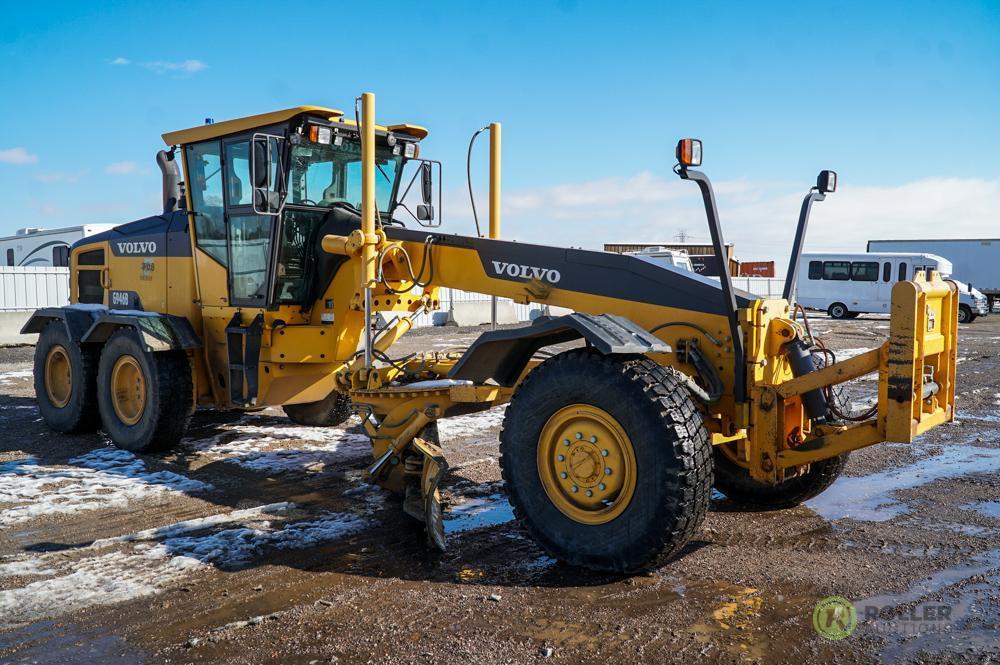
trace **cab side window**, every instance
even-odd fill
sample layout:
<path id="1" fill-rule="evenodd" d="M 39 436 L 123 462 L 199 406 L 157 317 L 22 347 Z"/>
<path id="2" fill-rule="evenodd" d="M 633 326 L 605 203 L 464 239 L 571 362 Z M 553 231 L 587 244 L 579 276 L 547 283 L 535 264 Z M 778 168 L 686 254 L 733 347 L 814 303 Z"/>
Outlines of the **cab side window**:
<path id="1" fill-rule="evenodd" d="M 810 261 L 808 268 L 808 279 L 813 280 L 822 280 L 824 271 L 822 261 Z"/>
<path id="2" fill-rule="evenodd" d="M 221 144 L 216 140 L 186 146 L 187 164 L 191 182 L 190 187 L 193 208 L 195 213 L 195 232 L 197 246 L 222 264 L 227 266 L 226 233 L 223 211 L 223 181 L 221 155 Z"/>
<path id="3" fill-rule="evenodd" d="M 250 181 L 249 141 L 227 144 L 226 149 L 226 172 L 227 206 L 251 205 L 252 201 L 252 185 Z"/>

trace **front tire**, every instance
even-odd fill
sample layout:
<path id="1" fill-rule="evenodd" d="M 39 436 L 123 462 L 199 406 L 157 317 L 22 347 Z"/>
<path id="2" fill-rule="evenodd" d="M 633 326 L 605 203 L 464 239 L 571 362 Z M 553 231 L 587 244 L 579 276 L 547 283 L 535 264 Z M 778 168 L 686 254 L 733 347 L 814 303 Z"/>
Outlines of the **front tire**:
<path id="1" fill-rule="evenodd" d="M 59 319 L 48 323 L 40 334 L 36 345 L 34 361 L 34 385 L 40 414 L 47 425 L 54 430 L 65 433 L 95 431 L 101 423 L 96 408 L 96 381 L 99 352 L 95 347 L 75 343 L 69 339 L 64 322 Z"/>
<path id="2" fill-rule="evenodd" d="M 971 323 L 975 317 L 972 311 L 970 306 L 962 304 L 959 307 L 958 322 L 964 324 Z"/>
<path id="3" fill-rule="evenodd" d="M 832 485 L 840 475 L 848 459 L 848 454 L 813 463 L 806 472 L 788 479 L 776 485 L 769 485 L 751 478 L 749 471 L 730 458 L 732 451 L 723 450 L 722 446 L 717 446 L 715 452 L 715 488 L 732 500 L 749 508 L 772 510 L 794 507 L 820 494 Z"/>
<path id="4" fill-rule="evenodd" d="M 116 446 L 134 452 L 148 452 L 166 450 L 177 444 L 184 435 L 192 409 L 192 384 L 190 363 L 182 351 L 147 352 L 137 332 L 128 328 L 121 328 L 110 337 L 101 354 L 98 375 L 98 400 L 103 427 Z"/>
<path id="5" fill-rule="evenodd" d="M 286 415 L 294 422 L 301 425 L 318 427 L 323 426 L 334 426 L 339 425 L 348 420 L 352 414 L 350 407 L 350 399 L 348 395 L 334 390 L 324 399 L 316 402 L 303 404 L 289 404 L 282 407 Z"/>
<path id="6" fill-rule="evenodd" d="M 848 317 L 850 313 L 847 307 L 844 303 L 837 302 L 830 305 L 828 313 L 831 318 L 840 320 Z"/>
<path id="7" fill-rule="evenodd" d="M 689 393 L 670 371 L 645 357 L 607 357 L 586 348 L 559 354 L 532 370 L 511 398 L 500 434 L 501 470 L 515 515 L 533 538 L 551 555 L 570 564 L 597 570 L 622 573 L 641 570 L 678 553 L 698 531 L 706 513 L 711 492 L 712 456 L 709 434 Z"/>

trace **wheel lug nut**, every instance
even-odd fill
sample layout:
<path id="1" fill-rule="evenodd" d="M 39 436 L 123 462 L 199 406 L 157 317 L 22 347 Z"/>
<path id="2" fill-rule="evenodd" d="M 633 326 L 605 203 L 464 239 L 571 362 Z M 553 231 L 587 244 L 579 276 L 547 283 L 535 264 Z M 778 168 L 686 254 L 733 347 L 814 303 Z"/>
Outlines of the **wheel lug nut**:
<path id="1" fill-rule="evenodd" d="M 603 491 L 606 489 L 606 485 L 604 483 L 600 483 L 598 486 L 599 490 Z"/>
<path id="2" fill-rule="evenodd" d="M 592 497 L 593 496 L 593 492 L 592 491 L 588 489 L 586 492 L 586 496 L 588 497 Z"/>
<path id="3" fill-rule="evenodd" d="M 565 455 L 561 454 L 559 454 L 557 458 L 559 462 L 560 461 L 561 462 L 565 461 Z"/>
<path id="4" fill-rule="evenodd" d="M 581 432 L 576 432 L 575 436 L 577 440 L 579 440 L 583 438 L 583 433 Z"/>
<path id="5" fill-rule="evenodd" d="M 605 468 L 605 475 L 609 476 L 613 473 L 611 468 Z"/>
<path id="6" fill-rule="evenodd" d="M 578 491 L 578 486 L 574 485 L 573 485 L 571 489 L 572 492 L 575 493 Z"/>
<path id="7" fill-rule="evenodd" d="M 592 443 L 596 443 L 598 440 L 599 439 L 595 436 L 597 435 L 592 435 L 589 440 Z"/>
<path id="8" fill-rule="evenodd" d="M 568 478 L 568 476 L 567 472 L 561 472 L 560 475 L 561 478 L 564 479 Z"/>
<path id="9" fill-rule="evenodd" d="M 609 450 L 605 449 L 604 448 L 601 452 L 602 456 L 607 457 L 609 456 Z"/>
<path id="10" fill-rule="evenodd" d="M 565 446 L 569 446 L 570 444 L 570 440 L 568 439 L 564 439 L 563 442 Z"/>

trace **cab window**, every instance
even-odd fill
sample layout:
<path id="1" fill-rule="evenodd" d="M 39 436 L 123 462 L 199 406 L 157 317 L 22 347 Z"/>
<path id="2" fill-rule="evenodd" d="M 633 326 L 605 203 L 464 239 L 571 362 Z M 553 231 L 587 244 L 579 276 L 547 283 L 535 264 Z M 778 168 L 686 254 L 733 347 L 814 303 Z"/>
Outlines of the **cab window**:
<path id="1" fill-rule="evenodd" d="M 808 268 L 808 279 L 813 280 L 823 280 L 823 261 L 810 261 Z"/>
<path id="2" fill-rule="evenodd" d="M 263 305 L 266 299 L 267 269 L 270 257 L 271 217 L 252 214 L 231 214 L 230 219 L 230 254 L 231 258 L 230 275 L 233 304 L 246 303 Z"/>
<path id="3" fill-rule="evenodd" d="M 186 157 L 189 174 L 192 205 L 195 216 L 194 226 L 197 246 L 223 265 L 227 265 L 226 234 L 223 212 L 223 183 L 220 141 L 210 141 L 186 146 Z"/>
<path id="4" fill-rule="evenodd" d="M 252 189 L 250 177 L 249 141 L 226 144 L 226 190 L 228 206 L 248 205 L 252 204 Z"/>

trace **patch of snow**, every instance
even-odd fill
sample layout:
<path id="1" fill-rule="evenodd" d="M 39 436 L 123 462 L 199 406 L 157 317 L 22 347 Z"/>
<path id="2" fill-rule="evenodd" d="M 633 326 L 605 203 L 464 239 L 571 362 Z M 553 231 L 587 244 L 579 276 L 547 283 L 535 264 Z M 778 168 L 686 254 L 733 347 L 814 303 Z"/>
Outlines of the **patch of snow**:
<path id="1" fill-rule="evenodd" d="M 81 511 L 125 507 L 131 502 L 170 492 L 195 493 L 213 490 L 211 485 L 168 471 L 148 472 L 143 461 L 128 451 L 106 447 L 69 460 L 70 466 L 41 466 L 34 457 L 0 464 L 0 505 L 10 504 L 0 510 L 0 526 L 9 526 L 44 516 L 75 513 Z"/>
<path id="2" fill-rule="evenodd" d="M 472 436 L 491 429 L 497 428 L 503 423 L 506 405 L 501 405 L 482 412 L 448 418 L 443 418 L 437 421 L 439 434 L 442 439 L 449 438 L 459 438 Z"/>
<path id="3" fill-rule="evenodd" d="M 990 473 L 1000 470 L 1000 449 L 979 447 L 966 444 L 951 444 L 943 448 L 941 454 L 923 457 L 912 464 L 865 476 L 855 477 L 842 476 L 828 489 L 818 496 L 806 502 L 807 506 L 828 520 L 847 518 L 866 521 L 886 521 L 909 511 L 909 507 L 895 496 L 897 491 L 912 488 L 940 479 L 979 473 Z"/>
<path id="4" fill-rule="evenodd" d="M 0 564 L 0 577 L 15 576 L 48 575 L 54 574 L 56 571 L 44 567 L 41 561 L 34 559 L 23 559 L 4 564 Z"/>
<path id="5" fill-rule="evenodd" d="M 12 371 L 0 373 L 0 385 L 10 384 L 16 380 L 33 377 L 33 370 L 15 370 L 17 371 Z"/>
<path id="6" fill-rule="evenodd" d="M 73 560 L 54 553 L 41 555 L 33 565 L 49 578 L 32 582 L 22 587 L 0 591 L 0 629 L 50 617 L 54 617 L 92 606 L 113 604 L 157 593 L 191 574 L 216 566 L 229 569 L 244 566 L 269 551 L 305 549 L 341 539 L 364 529 L 370 523 L 366 518 L 350 513 L 324 513 L 308 520 L 275 523 L 265 518 L 278 516 L 288 508 L 287 504 L 273 504 L 263 507 L 174 524 L 122 537 L 98 541 L 84 550 L 96 554 Z M 123 551 L 101 552 L 109 547 L 125 545 Z M 211 530 L 222 524 L 230 528 Z"/>
<path id="7" fill-rule="evenodd" d="M 371 456 L 371 444 L 368 436 L 334 427 L 308 427 L 282 424 L 270 424 L 274 418 L 249 416 L 233 423 L 222 425 L 218 434 L 206 439 L 185 439 L 181 445 L 192 451 L 209 455 L 214 458 L 262 473 L 303 473 L 309 470 L 356 457 Z M 293 448 L 279 447 L 292 440 L 298 444 Z"/>

